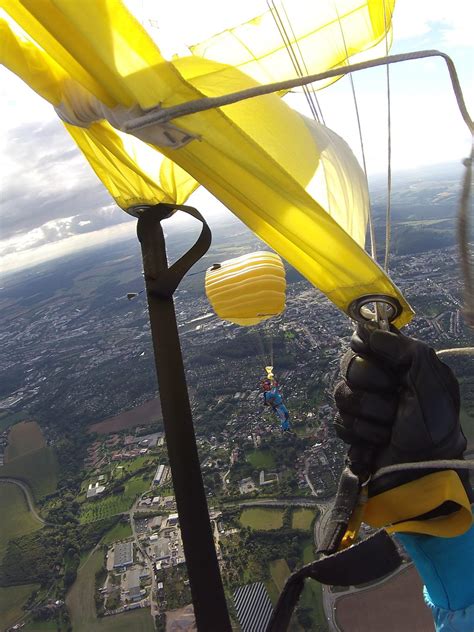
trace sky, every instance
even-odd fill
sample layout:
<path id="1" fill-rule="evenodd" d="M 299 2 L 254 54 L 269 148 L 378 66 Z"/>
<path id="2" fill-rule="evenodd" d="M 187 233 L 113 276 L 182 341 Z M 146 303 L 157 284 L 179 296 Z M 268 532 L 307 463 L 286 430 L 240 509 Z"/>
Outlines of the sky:
<path id="1" fill-rule="evenodd" d="M 33 266 L 37 263 L 88 247 L 133 236 L 136 222 L 118 208 L 90 168 L 63 127 L 52 108 L 10 72 L 0 66 L 0 193 L 0 273 Z M 457 109 L 444 62 L 431 59 L 392 66 L 390 72 L 392 127 L 392 171 L 460 160 L 469 155 L 471 139 Z M 397 0 L 393 22 L 394 36 L 391 54 L 435 48 L 449 54 L 455 62 L 467 104 L 472 116 L 474 101 L 472 25 L 474 16 L 474 2 L 470 0 Z M 175 42 L 195 43 L 211 35 L 221 25 L 219 11 L 224 7 L 229 23 L 237 24 L 248 19 L 255 10 L 257 0 L 242 0 L 231 5 L 217 0 L 202 0 L 198 3 L 187 0 L 126 0 L 133 11 L 148 27 L 169 35 L 170 52 L 182 52 Z M 387 106 L 385 68 L 355 73 L 354 81 L 361 122 L 368 176 L 387 172 Z M 343 137 L 361 160 L 360 144 L 349 78 L 345 78 L 317 94 L 326 125 Z M 227 212 L 210 194 L 200 189 L 189 200 L 209 216 Z M 292 95 L 286 97 L 290 106 L 309 116 L 309 110 L 301 95 Z M 188 19 L 181 20 L 184 10 Z"/>

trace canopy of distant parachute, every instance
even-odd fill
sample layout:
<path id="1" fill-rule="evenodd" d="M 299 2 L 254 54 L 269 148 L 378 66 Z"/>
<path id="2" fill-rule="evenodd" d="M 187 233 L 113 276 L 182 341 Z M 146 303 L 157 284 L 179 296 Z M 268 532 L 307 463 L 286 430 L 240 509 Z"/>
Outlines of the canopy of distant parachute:
<path id="1" fill-rule="evenodd" d="M 409 321 L 413 313 L 398 289 L 364 250 L 368 212 L 368 194 L 365 176 L 346 142 L 326 127 L 295 112 L 282 99 L 282 94 L 271 94 L 157 124 L 127 134 L 120 130 L 151 109 L 166 108 L 207 96 L 212 97 L 248 88 L 265 81 L 286 79 L 294 73 L 268 12 L 239 27 L 229 29 L 192 48 L 192 55 L 166 61 L 155 42 L 120 0 L 96 0 L 86 3 L 63 0 L 0 0 L 1 62 L 52 104 L 81 151 L 119 206 L 126 211 L 138 205 L 164 202 L 182 204 L 199 185 L 204 186 L 262 239 L 345 311 L 353 300 L 366 294 L 385 294 L 397 298 L 404 309 L 395 324 L 400 326 Z M 287 6 L 292 22 L 292 37 L 303 52 L 307 74 L 347 64 L 351 55 L 364 53 L 389 36 L 394 0 L 322 0 L 312 3 L 294 0 Z"/>

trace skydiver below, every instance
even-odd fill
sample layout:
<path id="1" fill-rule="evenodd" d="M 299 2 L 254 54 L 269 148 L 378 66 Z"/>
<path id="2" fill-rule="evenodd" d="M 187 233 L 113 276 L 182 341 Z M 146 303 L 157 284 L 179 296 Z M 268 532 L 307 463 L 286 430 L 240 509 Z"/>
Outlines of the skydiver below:
<path id="1" fill-rule="evenodd" d="M 271 406 L 280 423 L 280 428 L 282 433 L 288 433 L 293 435 L 296 434 L 292 431 L 289 416 L 289 411 L 283 403 L 283 399 L 278 387 L 278 383 L 273 379 L 265 378 L 262 382 L 264 405 L 267 406 Z"/>

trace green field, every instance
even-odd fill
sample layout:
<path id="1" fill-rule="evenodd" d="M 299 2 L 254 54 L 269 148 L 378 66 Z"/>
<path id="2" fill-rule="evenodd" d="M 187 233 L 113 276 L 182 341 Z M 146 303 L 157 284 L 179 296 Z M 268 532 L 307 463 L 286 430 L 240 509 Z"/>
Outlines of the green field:
<path id="1" fill-rule="evenodd" d="M 23 493 L 21 489 L 12 483 L 4 483 L 0 482 L 0 505 L 2 512 L 0 535 L 0 560 L 1 560 L 9 540 L 15 537 L 21 536 L 39 529 L 42 525 L 33 516 L 29 511 L 27 503 Z"/>
<path id="2" fill-rule="evenodd" d="M 256 530 L 269 530 L 281 528 L 283 523 L 283 512 L 281 509 L 261 508 L 245 508 L 242 512 L 239 519 L 241 523 L 245 528 L 247 526 Z"/>
<path id="3" fill-rule="evenodd" d="M 106 534 L 102 540 L 102 543 L 106 544 L 110 544 L 116 541 L 128 538 L 128 537 L 132 536 L 132 530 L 130 524 L 124 524 L 119 522 L 108 532 Z"/>
<path id="4" fill-rule="evenodd" d="M 292 528 L 294 529 L 309 530 L 311 526 L 312 521 L 315 516 L 315 511 L 307 508 L 300 508 L 294 510 L 292 516 Z"/>
<path id="5" fill-rule="evenodd" d="M 24 421 L 14 425 L 11 429 L 8 436 L 8 445 L 5 454 L 5 462 L 8 463 L 15 459 L 45 447 L 46 445 L 40 426 L 34 421 Z"/>
<path id="6" fill-rule="evenodd" d="M 0 588 L 0 622 L 2 626 L 2 630 L 7 628 L 12 625 L 22 616 L 23 612 L 21 607 L 25 603 L 32 592 L 38 588 L 38 585 L 34 584 L 30 584 L 28 585 L 16 586 L 4 588 Z"/>
<path id="7" fill-rule="evenodd" d="M 281 592 L 288 577 L 291 572 L 285 559 L 279 559 L 274 561 L 270 562 L 269 567 L 271 577 L 279 593 Z"/>
<path id="8" fill-rule="evenodd" d="M 303 553 L 303 564 L 305 565 L 315 560 L 315 555 L 313 543 L 312 538 L 307 541 L 309 542 L 304 546 Z"/>
<path id="9" fill-rule="evenodd" d="M 43 448 L 17 458 L 0 468 L 0 477 L 10 477 L 17 478 L 25 482 L 30 486 L 37 501 L 43 497 L 55 491 L 58 479 L 58 464 L 52 448 L 44 447 Z"/>
<path id="10" fill-rule="evenodd" d="M 125 483 L 125 491 L 120 495 L 112 495 L 96 501 L 84 502 L 79 521 L 82 523 L 88 523 L 114 515 L 126 512 L 131 508 L 136 498 L 142 493 L 149 489 L 151 482 L 151 477 L 144 480 L 139 476 L 130 480 Z"/>
<path id="11" fill-rule="evenodd" d="M 256 469 L 272 469 L 275 467 L 275 463 L 274 458 L 270 450 L 266 449 L 262 449 L 260 450 L 254 450 L 246 454 L 247 461 Z"/>
<path id="12" fill-rule="evenodd" d="M 46 621 L 32 621 L 23 628 L 23 632 L 39 632 L 48 631 L 57 632 L 58 628 L 57 621 L 54 619 Z"/>
<path id="13" fill-rule="evenodd" d="M 323 608 L 322 585 L 314 580 L 310 579 L 306 580 L 304 588 L 300 598 L 299 605 L 302 608 L 306 608 L 311 610 L 311 620 L 318 625 L 317 630 L 321 632 L 329 630 Z"/>
<path id="14" fill-rule="evenodd" d="M 97 621 L 94 598 L 95 574 L 103 565 L 103 553 L 97 550 L 87 561 L 78 573 L 77 578 L 66 598 L 66 604 L 70 614 L 73 630 L 78 632 L 81 630 L 92 630 Z"/>
<path id="15" fill-rule="evenodd" d="M 103 563 L 103 553 L 97 550 L 89 559 L 79 572 L 76 581 L 66 597 L 66 603 L 70 613 L 73 632 L 153 632 L 154 628 L 149 609 L 141 609 L 111 617 L 97 618 L 95 609 L 94 592 L 95 573 L 100 569 Z"/>

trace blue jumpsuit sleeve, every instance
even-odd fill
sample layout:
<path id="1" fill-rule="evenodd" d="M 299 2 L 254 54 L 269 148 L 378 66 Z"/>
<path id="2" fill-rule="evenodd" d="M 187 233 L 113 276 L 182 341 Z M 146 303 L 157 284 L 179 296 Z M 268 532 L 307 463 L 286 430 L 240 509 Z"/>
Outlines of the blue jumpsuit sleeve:
<path id="1" fill-rule="evenodd" d="M 436 632 L 474 632 L 474 525 L 464 534 L 454 538 L 439 538 L 425 535 L 409 534 L 397 534 L 397 539 L 402 543 L 412 559 L 425 584 L 424 591 L 425 601 L 432 611 L 435 623 Z"/>

